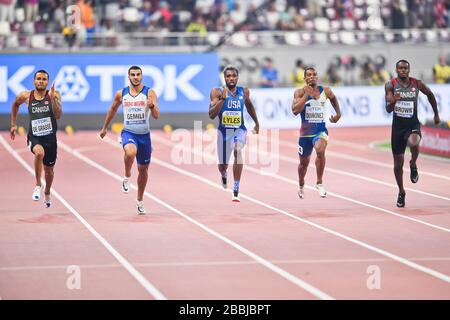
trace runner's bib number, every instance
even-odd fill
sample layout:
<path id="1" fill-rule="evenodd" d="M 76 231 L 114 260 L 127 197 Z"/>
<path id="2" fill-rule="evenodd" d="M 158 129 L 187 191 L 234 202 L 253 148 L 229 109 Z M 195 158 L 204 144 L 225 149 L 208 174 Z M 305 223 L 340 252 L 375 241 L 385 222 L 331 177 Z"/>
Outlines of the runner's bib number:
<path id="1" fill-rule="evenodd" d="M 320 106 L 307 106 L 305 110 L 305 120 L 311 123 L 319 123 L 324 122 L 324 111 L 322 107 Z"/>
<path id="2" fill-rule="evenodd" d="M 410 118 L 413 116 L 414 110 L 414 102 L 412 101 L 397 101 L 395 105 L 394 111 L 398 117 L 409 118 Z"/>
<path id="3" fill-rule="evenodd" d="M 125 113 L 125 123 L 126 125 L 130 125 L 145 124 L 146 122 L 146 114 L 144 109 L 138 108 L 129 108 Z M 132 110 L 129 109 L 134 109 Z"/>
<path id="4" fill-rule="evenodd" d="M 46 117 L 46 118 L 37 119 L 31 121 L 32 133 L 35 136 L 43 136 L 48 135 L 53 133 L 52 123 L 50 117 Z"/>
<path id="5" fill-rule="evenodd" d="M 241 126 L 242 122 L 241 112 L 239 111 L 224 111 L 222 114 L 222 126 L 226 128 L 238 128 Z"/>

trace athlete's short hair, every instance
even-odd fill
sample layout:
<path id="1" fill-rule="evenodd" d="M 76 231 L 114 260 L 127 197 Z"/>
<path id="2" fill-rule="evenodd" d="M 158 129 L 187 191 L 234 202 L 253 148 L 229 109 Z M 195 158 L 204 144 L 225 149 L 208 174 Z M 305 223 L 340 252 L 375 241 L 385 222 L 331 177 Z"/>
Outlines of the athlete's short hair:
<path id="1" fill-rule="evenodd" d="M 34 75 L 34 78 L 35 80 L 38 73 L 42 73 L 46 74 L 49 79 L 49 75 L 48 72 L 42 69 L 37 71 L 36 71 Z"/>
<path id="2" fill-rule="evenodd" d="M 239 71 L 238 70 L 235 66 L 231 65 L 228 65 L 224 68 L 223 73 L 224 77 L 227 71 L 235 71 L 237 75 L 239 75 Z"/>
<path id="3" fill-rule="evenodd" d="M 140 70 L 142 75 L 142 69 L 138 66 L 132 65 L 134 66 L 131 66 L 128 70 L 128 75 L 129 75 L 131 70 Z"/>
<path id="4" fill-rule="evenodd" d="M 408 65 L 408 67 L 410 67 L 410 63 L 406 60 L 402 59 L 398 61 L 397 60 L 396 67 L 397 68 L 399 64 L 403 62 L 403 63 L 407 63 Z"/>
<path id="5" fill-rule="evenodd" d="M 313 67 L 309 66 L 310 67 L 306 67 L 304 70 L 304 75 L 305 77 L 308 70 L 312 70 L 316 71 L 317 70 Z"/>

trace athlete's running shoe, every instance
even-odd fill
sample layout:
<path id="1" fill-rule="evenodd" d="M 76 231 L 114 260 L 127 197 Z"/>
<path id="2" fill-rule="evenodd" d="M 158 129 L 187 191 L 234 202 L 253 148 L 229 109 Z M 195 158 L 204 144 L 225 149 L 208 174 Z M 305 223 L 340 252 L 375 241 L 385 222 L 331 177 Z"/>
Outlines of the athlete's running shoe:
<path id="1" fill-rule="evenodd" d="M 405 193 L 399 193 L 398 196 L 396 205 L 400 208 L 405 207 Z"/>
<path id="2" fill-rule="evenodd" d="M 130 177 L 124 177 L 123 181 L 122 182 L 122 190 L 124 193 L 128 193 L 129 191 L 130 186 L 130 182 L 129 181 Z"/>
<path id="3" fill-rule="evenodd" d="M 144 215 L 146 214 L 146 210 L 145 210 L 143 201 L 137 201 L 137 210 L 139 215 Z"/>
<path id="4" fill-rule="evenodd" d="M 304 186 L 302 186 L 298 188 L 297 193 L 300 199 L 303 199 L 304 197 Z"/>
<path id="5" fill-rule="evenodd" d="M 327 193 L 323 185 L 324 184 L 317 184 L 316 187 L 317 191 L 318 190 L 320 197 L 324 198 L 325 197 L 327 196 Z"/>
<path id="6" fill-rule="evenodd" d="M 37 201 L 39 201 L 41 196 L 41 191 L 42 187 L 40 186 L 35 186 L 32 196 L 32 200 Z"/>
<path id="7" fill-rule="evenodd" d="M 51 198 L 50 194 L 44 194 L 44 204 L 46 208 L 49 208 L 51 205 Z"/>
<path id="8" fill-rule="evenodd" d="M 419 178 L 417 166 L 412 167 L 410 163 L 410 179 L 412 183 L 417 183 Z"/>
<path id="9" fill-rule="evenodd" d="M 240 202 L 239 194 L 238 191 L 233 191 L 233 195 L 232 200 L 234 202 Z"/>

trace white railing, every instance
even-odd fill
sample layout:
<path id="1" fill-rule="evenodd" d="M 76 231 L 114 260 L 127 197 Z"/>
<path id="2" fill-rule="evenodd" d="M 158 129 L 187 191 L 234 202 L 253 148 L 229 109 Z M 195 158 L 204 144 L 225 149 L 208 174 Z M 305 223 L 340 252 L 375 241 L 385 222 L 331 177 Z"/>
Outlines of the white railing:
<path id="1" fill-rule="evenodd" d="M 229 34 L 222 32 L 209 32 L 203 35 L 193 33 L 157 32 L 141 32 L 102 34 L 96 33 L 89 35 L 79 31 L 73 40 L 59 33 L 37 34 L 29 34 L 11 31 L 8 27 L 0 26 L 0 50 L 4 51 L 25 50 L 33 49 L 38 50 L 77 50 L 81 49 L 94 50 L 105 48 L 114 48 L 120 50 L 157 50 L 163 48 L 167 50 L 178 50 L 204 51 L 213 50 L 218 47 L 255 48 L 253 47 L 272 48 L 281 46 L 338 45 L 363 45 L 393 43 L 425 44 L 430 43 L 450 43 L 450 29 L 412 29 L 396 30 L 388 29 L 381 31 L 341 30 L 323 32 L 302 30 L 298 31 L 269 31 L 247 32 L 236 32 Z"/>

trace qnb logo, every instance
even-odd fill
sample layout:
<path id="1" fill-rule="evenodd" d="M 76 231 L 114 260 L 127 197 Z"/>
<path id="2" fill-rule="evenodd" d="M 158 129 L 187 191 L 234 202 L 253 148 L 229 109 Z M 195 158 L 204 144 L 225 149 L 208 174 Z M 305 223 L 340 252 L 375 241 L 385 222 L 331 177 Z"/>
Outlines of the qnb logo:
<path id="1" fill-rule="evenodd" d="M 60 69 L 55 79 L 56 85 L 56 89 L 60 91 L 62 101 L 73 102 L 80 102 L 84 100 L 89 91 L 89 84 L 81 71 L 78 66 L 72 66 L 68 65 L 70 66 L 65 66 Z"/>

